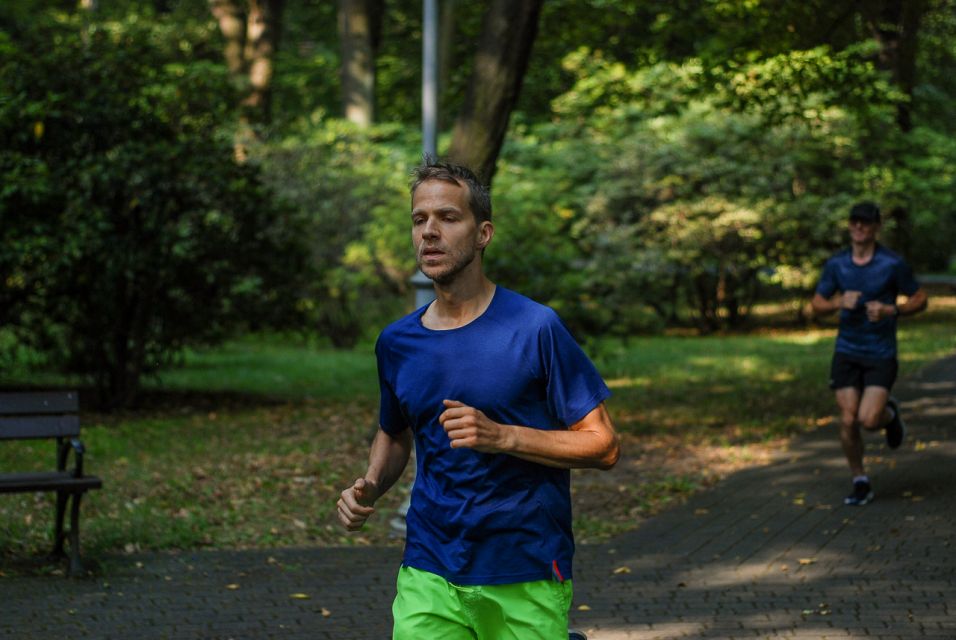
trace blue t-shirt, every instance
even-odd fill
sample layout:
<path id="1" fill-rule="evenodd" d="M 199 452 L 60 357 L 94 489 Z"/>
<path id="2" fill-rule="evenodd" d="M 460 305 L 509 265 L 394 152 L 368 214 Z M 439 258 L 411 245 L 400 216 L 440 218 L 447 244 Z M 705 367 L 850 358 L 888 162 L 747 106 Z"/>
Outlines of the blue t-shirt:
<path id="1" fill-rule="evenodd" d="M 445 410 L 442 399 L 457 400 L 480 410 L 499 423 L 553 430 L 565 429 L 583 418 L 611 394 L 599 374 L 552 309 L 499 286 L 485 312 L 467 325 L 452 330 L 430 330 L 420 322 L 426 306 L 386 327 L 376 345 L 381 393 L 380 426 L 391 435 L 411 427 L 415 438 L 417 473 L 408 514 L 404 565 L 438 574 L 456 585 L 503 584 L 554 578 L 570 579 L 574 546 L 571 525 L 570 472 L 503 454 L 488 454 L 465 448 L 453 449 L 437 417 Z"/>
<path id="2" fill-rule="evenodd" d="M 851 249 L 846 249 L 832 256 L 825 265 L 816 293 L 828 298 L 837 292 L 860 291 L 861 295 L 854 309 L 841 309 L 835 351 L 854 357 L 869 359 L 886 359 L 895 358 L 897 353 L 896 329 L 897 323 L 896 316 L 885 317 L 877 322 L 868 321 L 865 305 L 867 301 L 878 300 L 885 304 L 895 304 L 899 293 L 910 297 L 920 288 L 910 268 L 900 256 L 877 243 L 872 258 L 864 265 L 858 265 L 853 262 Z"/>

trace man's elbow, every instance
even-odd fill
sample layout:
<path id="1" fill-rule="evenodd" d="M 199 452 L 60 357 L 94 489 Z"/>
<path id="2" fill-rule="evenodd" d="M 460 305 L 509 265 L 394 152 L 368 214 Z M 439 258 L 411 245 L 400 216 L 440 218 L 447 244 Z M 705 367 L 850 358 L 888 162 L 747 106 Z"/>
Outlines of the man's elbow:
<path id="1" fill-rule="evenodd" d="M 810 308 L 812 315 L 817 316 L 825 315 L 832 310 L 827 299 L 818 294 L 817 294 L 810 300 Z"/>
<path id="2" fill-rule="evenodd" d="M 918 302 L 916 311 L 921 312 L 927 309 L 928 305 L 929 298 L 925 291 L 921 290 L 921 294 L 918 298 Z"/>
<path id="3" fill-rule="evenodd" d="M 597 462 L 596 467 L 601 470 L 609 470 L 613 468 L 620 458 L 621 453 L 620 440 L 618 435 L 614 434 L 610 439 L 601 456 Z"/>

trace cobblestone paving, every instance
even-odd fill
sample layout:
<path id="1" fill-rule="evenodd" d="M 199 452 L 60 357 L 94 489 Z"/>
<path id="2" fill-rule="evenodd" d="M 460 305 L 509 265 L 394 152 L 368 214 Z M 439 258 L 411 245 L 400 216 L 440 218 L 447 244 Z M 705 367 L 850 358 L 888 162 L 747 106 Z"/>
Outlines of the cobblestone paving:
<path id="1" fill-rule="evenodd" d="M 862 508 L 844 507 L 841 500 L 850 487 L 834 426 L 798 438 L 768 466 L 741 471 L 683 505 L 606 544 L 578 547 L 572 622 L 593 640 L 704 638 L 881 639 L 931 638 L 956 640 L 956 400 L 956 356 L 934 364 L 900 383 L 896 391 L 910 430 L 902 449 L 890 453 L 875 434 L 867 439 L 876 501 Z M 393 548 L 328 548 L 167 554 L 105 557 L 99 578 L 75 580 L 49 576 L 0 578 L 0 640 L 41 640 L 58 638 L 216 640 L 238 639 L 376 639 L 390 637 L 390 607 L 401 550 Z"/>

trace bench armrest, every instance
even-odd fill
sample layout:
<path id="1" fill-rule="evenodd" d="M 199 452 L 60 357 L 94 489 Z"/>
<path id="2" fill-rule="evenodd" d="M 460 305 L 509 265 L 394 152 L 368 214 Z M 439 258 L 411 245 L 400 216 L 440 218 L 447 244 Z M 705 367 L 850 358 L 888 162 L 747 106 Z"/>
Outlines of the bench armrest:
<path id="1" fill-rule="evenodd" d="M 83 477 L 83 456 L 85 452 L 85 445 L 77 438 L 71 438 L 68 442 L 60 439 L 57 464 L 58 471 L 65 471 L 67 459 L 70 451 L 74 451 L 75 463 L 72 473 L 74 477 Z"/>

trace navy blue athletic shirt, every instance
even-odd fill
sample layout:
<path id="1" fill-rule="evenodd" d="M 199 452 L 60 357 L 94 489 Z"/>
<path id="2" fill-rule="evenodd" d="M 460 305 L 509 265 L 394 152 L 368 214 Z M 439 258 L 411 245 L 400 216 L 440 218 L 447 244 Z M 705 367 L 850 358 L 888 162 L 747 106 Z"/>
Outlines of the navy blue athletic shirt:
<path id="1" fill-rule="evenodd" d="M 864 265 L 856 265 L 852 259 L 852 250 L 848 248 L 832 256 L 827 262 L 815 292 L 828 299 L 838 291 L 862 291 L 855 309 L 841 309 L 835 351 L 855 357 L 867 359 L 895 359 L 897 352 L 896 332 L 897 320 L 896 316 L 885 317 L 877 322 L 871 322 L 867 319 L 865 303 L 876 299 L 885 304 L 895 304 L 899 293 L 910 297 L 920 288 L 910 268 L 900 256 L 877 243 L 872 259 Z"/>
<path id="2" fill-rule="evenodd" d="M 381 394 L 380 424 L 385 433 L 394 434 L 411 427 L 415 436 L 417 472 L 408 513 L 404 565 L 438 574 L 454 584 L 502 584 L 554 578 L 571 579 L 574 544 L 571 527 L 570 471 L 549 467 L 505 454 L 487 454 L 464 448 L 452 449 L 438 418 L 444 410 L 442 399 L 457 400 L 480 410 L 499 423 L 549 430 L 565 429 L 583 418 L 611 394 L 605 383 L 553 310 L 499 286 L 486 312 L 467 325 L 452 330 L 430 330 L 420 322 L 426 306 L 386 327 L 376 345 Z"/>

